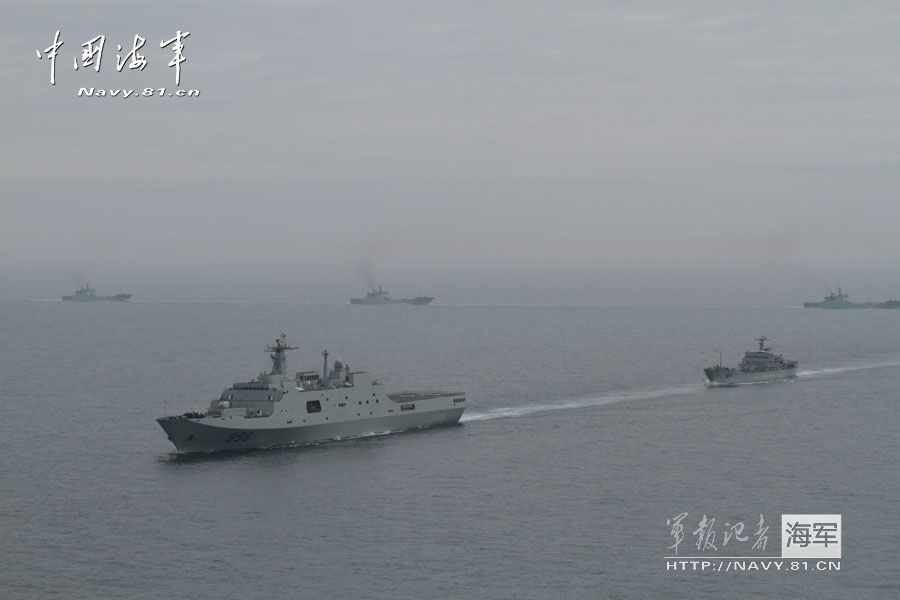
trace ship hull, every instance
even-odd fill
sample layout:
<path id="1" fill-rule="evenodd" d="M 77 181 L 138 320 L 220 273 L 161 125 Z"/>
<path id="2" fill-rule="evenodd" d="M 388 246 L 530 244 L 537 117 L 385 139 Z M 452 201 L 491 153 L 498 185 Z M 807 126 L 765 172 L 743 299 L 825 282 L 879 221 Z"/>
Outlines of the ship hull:
<path id="1" fill-rule="evenodd" d="M 843 302 L 839 303 L 833 302 L 828 302 L 812 303 L 804 302 L 804 308 L 817 308 L 834 310 L 849 309 L 860 309 L 885 308 L 884 303 L 880 304 L 876 303 L 855 303 Z"/>
<path id="2" fill-rule="evenodd" d="M 127 302 L 131 300 L 132 296 L 131 294 L 120 294 L 113 296 L 86 296 L 82 297 L 76 296 L 62 296 L 63 301 L 87 302 L 100 301 L 108 301 Z"/>
<path id="3" fill-rule="evenodd" d="M 179 453 L 190 454 L 278 447 L 396 432 L 418 428 L 457 424 L 466 407 L 452 407 L 404 414 L 352 420 L 331 423 L 309 424 L 292 427 L 269 427 L 265 419 L 161 418 L 157 420 Z"/>
<path id="4" fill-rule="evenodd" d="M 350 300 L 350 304 L 375 305 L 402 304 L 422 305 L 426 305 L 432 302 L 434 298 L 432 297 L 419 297 L 412 299 L 400 299 L 374 300 L 358 298 L 354 298 Z"/>
<path id="5" fill-rule="evenodd" d="M 703 369 L 710 383 L 720 385 L 734 385 L 746 383 L 754 383 L 769 382 L 793 378 L 797 376 L 797 368 L 775 370 L 756 372 L 743 372 L 735 369 L 722 367 L 712 367 Z"/>

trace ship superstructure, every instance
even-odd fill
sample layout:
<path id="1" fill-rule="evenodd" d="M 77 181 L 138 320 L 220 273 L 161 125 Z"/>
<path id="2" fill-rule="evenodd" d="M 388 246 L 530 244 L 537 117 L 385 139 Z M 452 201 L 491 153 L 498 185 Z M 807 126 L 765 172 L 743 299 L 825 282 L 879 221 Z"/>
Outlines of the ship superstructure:
<path id="1" fill-rule="evenodd" d="M 73 295 L 67 296 L 63 296 L 61 300 L 68 301 L 130 301 L 132 294 L 119 294 L 112 296 L 100 296 L 96 295 L 96 292 L 88 283 L 78 288 Z"/>
<path id="2" fill-rule="evenodd" d="M 744 357 L 737 369 L 722 366 L 721 362 L 716 366 L 705 368 L 704 371 L 710 383 L 732 385 L 740 383 L 763 382 L 795 377 L 798 365 L 797 361 L 786 359 L 781 355 L 773 353 L 771 348 L 765 347 L 766 337 L 762 336 L 757 339 L 759 346 L 758 350 L 745 352 Z"/>
<path id="3" fill-rule="evenodd" d="M 297 348 L 286 344 L 284 333 L 266 349 L 273 364 L 270 371 L 261 373 L 251 381 L 235 383 L 212 401 L 205 412 L 192 412 L 156 419 L 180 454 L 281 446 L 344 438 L 456 423 L 466 408 L 466 397 L 464 392 L 407 392 L 388 394 L 381 383 L 366 372 L 352 371 L 346 363 L 337 359 L 329 369 L 327 350 L 323 352 L 323 371 L 300 371 L 292 377 L 287 373 L 286 352 Z"/>

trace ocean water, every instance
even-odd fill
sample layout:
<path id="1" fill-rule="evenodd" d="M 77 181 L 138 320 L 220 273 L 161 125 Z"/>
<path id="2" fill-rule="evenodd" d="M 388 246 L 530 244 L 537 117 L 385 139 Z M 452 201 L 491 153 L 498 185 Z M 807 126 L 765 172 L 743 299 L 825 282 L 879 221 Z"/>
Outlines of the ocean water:
<path id="1" fill-rule="evenodd" d="M 900 380 L 900 310 L 825 311 L 790 308 L 630 308 L 324 305 L 209 303 L 76 303 L 26 301 L 0 303 L 0 557 L 0 596 L 11 599 L 84 598 L 536 598 L 895 598 L 900 596 L 900 559 L 895 524 L 900 511 L 898 387 Z M 319 368 L 322 350 L 380 378 L 389 390 L 463 389 L 470 406 L 460 425 L 285 449 L 190 457 L 177 456 L 154 418 L 205 407 L 223 388 L 268 368 L 264 347 L 283 331 L 298 349 L 289 355 L 291 369 Z M 667 572 L 673 539 L 666 519 L 688 512 L 680 555 L 779 556 L 781 513 L 841 513 L 844 531 L 840 572 Z M 762 333 L 777 350 L 800 361 L 800 375 L 795 381 L 707 389 L 700 369 L 719 360 L 734 365 Z M 744 522 L 750 539 L 761 514 L 769 527 L 765 552 L 737 542 L 721 545 L 724 523 Z M 704 514 L 720 525 L 716 552 L 697 550 L 692 532 Z"/>

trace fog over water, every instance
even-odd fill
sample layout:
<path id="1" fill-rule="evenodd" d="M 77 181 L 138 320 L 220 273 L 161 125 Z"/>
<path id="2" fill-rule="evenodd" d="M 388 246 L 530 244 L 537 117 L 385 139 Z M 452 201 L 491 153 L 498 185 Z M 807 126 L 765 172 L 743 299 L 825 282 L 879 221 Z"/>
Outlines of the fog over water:
<path id="1" fill-rule="evenodd" d="M 444 304 L 557 304 L 667 306 L 799 306 L 803 300 L 818 300 L 829 289 L 840 285 L 857 299 L 880 300 L 900 293 L 900 279 L 887 247 L 877 253 L 875 246 L 894 244 L 892 235 L 873 235 L 870 245 L 815 234 L 794 210 L 790 222 L 765 224 L 761 215 L 747 217 L 761 227 L 724 223 L 716 225 L 698 215 L 704 209 L 658 203 L 587 200 L 594 184 L 542 183 L 453 182 L 426 194 L 425 185 L 372 184 L 304 182 L 270 188 L 266 198 L 255 200 L 253 183 L 188 183 L 181 186 L 148 183 L 121 199 L 96 193 L 97 198 L 73 201 L 64 198 L 121 183 L 57 182 L 14 182 L 14 206 L 15 222 L 35 225 L 31 231 L 4 222 L 3 298 L 56 298 L 88 280 L 102 293 L 131 292 L 137 300 L 341 302 L 380 282 L 397 297 L 426 293 Z M 872 231 L 890 226 L 889 221 L 873 219 Z M 518 199 L 496 200 L 501 192 Z M 378 189 L 375 200 L 360 199 Z M 780 207 L 761 202 L 776 214 Z"/>
<path id="2" fill-rule="evenodd" d="M 0 98 L 4 134 L 0 146 L 0 299 L 56 298 L 88 280 L 102 293 L 132 292 L 136 300 L 343 301 L 377 281 L 397 296 L 426 293 L 444 303 L 513 304 L 797 306 L 841 285 L 856 300 L 879 301 L 900 293 L 897 189 L 900 185 L 900 83 L 897 79 L 899 7 L 880 3 L 707 3 L 462 2 L 421 5 L 407 2 L 306 1 L 136 4 L 123 12 L 114 2 L 6 2 L 0 30 L 0 72 L 11 85 Z M 200 97 L 77 97 L 79 89 L 175 89 L 170 49 L 158 46 L 180 29 L 186 31 L 181 89 L 200 89 Z M 100 33 L 107 37 L 103 68 L 72 69 L 85 41 Z M 136 33 L 147 37 L 145 71 L 115 68 Z M 52 87 L 47 49 L 57 29 L 62 41 Z"/>

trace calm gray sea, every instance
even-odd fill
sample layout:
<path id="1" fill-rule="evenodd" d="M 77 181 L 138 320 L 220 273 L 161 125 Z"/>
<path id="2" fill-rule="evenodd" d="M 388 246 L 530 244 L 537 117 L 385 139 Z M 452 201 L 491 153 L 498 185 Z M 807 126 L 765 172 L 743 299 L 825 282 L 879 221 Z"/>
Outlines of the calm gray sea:
<path id="1" fill-rule="evenodd" d="M 24 301 L 0 303 L 0 596 L 11 599 L 178 598 L 206 599 L 331 598 L 895 598 L 900 597 L 898 384 L 900 380 L 900 310 L 831 311 L 788 308 L 613 308 L 325 305 L 209 303 L 77 303 Z M 300 349 L 290 354 L 291 368 L 319 368 L 322 348 L 356 368 L 374 372 L 391 391 L 427 388 L 464 389 L 471 405 L 459 426 L 284 449 L 197 457 L 177 457 L 154 418 L 204 407 L 230 383 L 250 378 L 268 366 L 263 347 L 283 331 Z M 670 572 L 664 559 L 674 541 L 666 520 L 687 511 L 680 555 L 698 555 L 693 532 L 703 515 L 716 519 L 718 555 L 780 555 L 781 513 L 840 513 L 844 521 L 840 572 Z M 793 382 L 707 389 L 700 368 L 716 362 L 736 363 L 763 333 L 778 350 L 801 362 L 801 375 Z M 725 523 L 745 522 L 750 541 L 721 544 Z M 750 549 L 761 514 L 769 527 L 765 551 Z"/>

